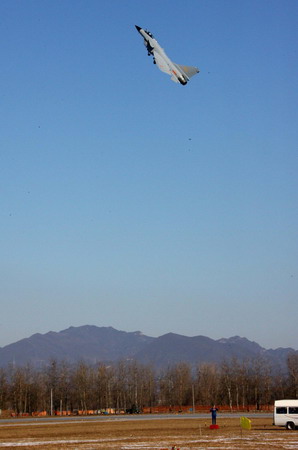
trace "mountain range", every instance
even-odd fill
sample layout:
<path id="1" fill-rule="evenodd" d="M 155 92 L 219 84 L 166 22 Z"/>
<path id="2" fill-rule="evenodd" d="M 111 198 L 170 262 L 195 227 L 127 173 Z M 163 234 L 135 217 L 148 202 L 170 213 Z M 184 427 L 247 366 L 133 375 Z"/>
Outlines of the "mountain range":
<path id="1" fill-rule="evenodd" d="M 127 360 L 132 359 L 144 364 L 152 364 L 158 368 L 166 367 L 181 362 L 185 362 L 195 365 L 202 363 L 214 363 L 219 364 L 224 360 L 229 360 L 234 357 L 240 360 L 263 357 L 275 368 L 285 369 L 287 357 L 292 352 L 298 352 L 291 348 L 265 349 L 258 344 L 243 337 L 236 336 L 217 340 L 202 336 L 189 337 L 173 333 L 169 333 L 156 338 L 145 335 L 139 331 L 131 332 L 120 331 L 110 327 L 101 327 L 86 325 L 78 327 L 70 327 L 59 332 L 51 331 L 45 334 L 37 334 L 0 348 L 0 367 L 5 367 L 10 364 L 18 366 L 23 366 L 29 363 L 36 367 L 40 367 L 47 364 L 54 359 L 67 361 L 72 364 L 82 360 L 89 364 L 104 363 L 112 363 L 123 359 Z"/>

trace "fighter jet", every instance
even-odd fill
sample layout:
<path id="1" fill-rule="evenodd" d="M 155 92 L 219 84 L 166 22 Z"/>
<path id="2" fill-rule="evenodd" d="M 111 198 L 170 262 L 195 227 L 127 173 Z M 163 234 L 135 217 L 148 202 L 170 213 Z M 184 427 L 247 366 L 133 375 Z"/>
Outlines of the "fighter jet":
<path id="1" fill-rule="evenodd" d="M 172 62 L 166 54 L 164 50 L 160 46 L 150 31 L 143 29 L 135 24 L 137 31 L 141 34 L 144 39 L 144 44 L 146 47 L 148 54 L 148 56 L 153 55 L 153 63 L 157 65 L 160 70 L 170 75 L 172 80 L 177 83 L 181 83 L 182 85 L 186 85 L 190 78 L 199 72 L 198 68 L 191 66 L 180 65 Z"/>

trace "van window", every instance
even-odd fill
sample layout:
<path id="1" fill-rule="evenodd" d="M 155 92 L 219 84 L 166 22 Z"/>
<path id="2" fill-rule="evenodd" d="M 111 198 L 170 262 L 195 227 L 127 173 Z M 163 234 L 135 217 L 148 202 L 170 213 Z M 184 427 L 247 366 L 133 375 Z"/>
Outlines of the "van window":
<path id="1" fill-rule="evenodd" d="M 276 407 L 276 414 L 286 414 L 287 412 L 287 408 L 285 407 Z"/>
<path id="2" fill-rule="evenodd" d="M 289 414 L 298 414 L 298 407 L 289 407 Z"/>

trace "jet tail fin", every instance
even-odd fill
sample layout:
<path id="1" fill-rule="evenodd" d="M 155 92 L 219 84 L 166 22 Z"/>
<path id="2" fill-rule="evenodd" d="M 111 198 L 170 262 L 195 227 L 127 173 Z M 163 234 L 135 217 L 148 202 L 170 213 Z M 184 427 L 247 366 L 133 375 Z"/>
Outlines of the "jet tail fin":
<path id="1" fill-rule="evenodd" d="M 190 78 L 196 74 L 199 73 L 199 69 L 197 67 L 191 66 L 187 66 L 183 65 L 175 64 L 179 70 L 180 70 L 189 78 Z"/>

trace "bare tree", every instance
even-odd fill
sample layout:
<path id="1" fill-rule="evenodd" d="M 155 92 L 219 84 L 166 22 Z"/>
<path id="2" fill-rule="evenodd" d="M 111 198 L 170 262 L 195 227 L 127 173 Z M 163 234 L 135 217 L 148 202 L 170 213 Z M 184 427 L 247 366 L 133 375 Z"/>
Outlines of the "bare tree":
<path id="1" fill-rule="evenodd" d="M 112 407 L 112 392 L 113 372 L 114 372 L 112 367 L 108 367 L 104 364 L 100 364 L 96 369 L 95 374 L 95 394 L 97 402 L 97 409 L 105 410 Z"/>
<path id="2" fill-rule="evenodd" d="M 32 381 L 30 383 L 31 369 L 28 365 L 25 367 L 11 367 L 10 384 L 10 396 L 14 410 L 19 414 L 31 412 L 30 401 L 31 389 L 33 384 Z"/>
<path id="3" fill-rule="evenodd" d="M 44 367 L 42 370 L 36 370 L 33 374 L 33 380 L 35 392 L 35 403 L 34 412 L 50 410 L 49 409 L 50 402 L 49 391 L 47 371 Z"/>
<path id="4" fill-rule="evenodd" d="M 0 368 L 0 409 L 2 410 L 7 408 L 7 404 L 9 392 L 8 390 L 9 388 L 6 371 L 2 368 Z"/>
<path id="5" fill-rule="evenodd" d="M 223 361 L 220 367 L 214 364 L 206 363 L 199 365 L 194 376 L 190 365 L 183 362 L 159 371 L 150 366 L 146 366 L 132 360 L 119 362 L 109 366 L 100 363 L 96 368 L 80 361 L 74 367 L 63 361 L 52 360 L 50 364 L 40 369 L 34 369 L 28 365 L 22 368 L 11 365 L 6 369 L 0 369 L 0 408 L 12 408 L 18 413 L 27 413 L 43 410 L 52 411 L 80 409 L 84 411 L 97 409 L 106 410 L 110 408 L 135 412 L 146 406 L 163 405 L 169 407 L 191 405 L 194 399 L 197 404 L 210 405 L 214 403 L 228 405 L 231 409 L 254 405 L 258 410 L 263 405 L 270 404 L 277 398 L 298 397 L 298 353 L 294 352 L 287 357 L 288 373 L 272 372 L 267 360 L 261 357 L 241 361 L 234 358 L 229 361 Z"/>
<path id="6" fill-rule="evenodd" d="M 227 401 L 229 405 L 231 412 L 233 408 L 233 393 L 235 387 L 236 389 L 235 374 L 234 369 L 235 363 L 231 362 L 223 361 L 220 368 L 220 375 L 221 383 L 225 392 L 227 396 Z M 222 400 L 224 400 L 226 395 L 222 394 Z"/>
<path id="7" fill-rule="evenodd" d="M 174 406 L 175 402 L 174 386 L 174 382 L 172 374 L 172 369 L 173 368 L 169 367 L 168 368 L 161 371 L 159 377 L 158 381 L 159 391 L 159 402 L 157 402 L 161 405 Z"/>
<path id="8" fill-rule="evenodd" d="M 287 359 L 287 363 L 289 378 L 289 395 L 296 399 L 298 398 L 298 352 L 294 352 L 290 354 L 289 355 Z"/>
<path id="9" fill-rule="evenodd" d="M 254 404 L 256 409 L 259 410 L 261 405 L 267 404 L 269 401 L 270 395 L 271 379 L 270 374 L 271 368 L 267 360 L 260 356 L 251 360 L 249 367 L 249 403 Z"/>
<path id="10" fill-rule="evenodd" d="M 213 404 L 218 403 L 219 389 L 219 374 L 218 367 L 214 364 L 209 363 L 205 363 L 197 366 L 196 382 L 197 402 L 204 405 L 209 405 Z"/>
<path id="11" fill-rule="evenodd" d="M 192 402 L 192 384 L 191 369 L 189 364 L 181 362 L 177 364 L 173 367 L 171 375 L 174 387 L 173 391 L 174 397 L 174 403 L 181 407 L 184 405 L 190 405 Z"/>
<path id="12" fill-rule="evenodd" d="M 152 366 L 147 365 L 147 366 L 140 367 L 140 389 L 139 404 L 141 407 L 146 406 L 152 407 L 154 403 L 155 399 L 155 375 L 154 370 Z"/>
<path id="13" fill-rule="evenodd" d="M 48 401 L 47 402 L 47 410 L 52 412 L 59 409 L 60 401 L 59 394 L 58 389 L 59 391 L 59 374 L 58 363 L 56 359 L 52 359 L 49 365 L 46 369 L 46 379 L 47 393 L 46 393 Z"/>
<path id="14" fill-rule="evenodd" d="M 82 360 L 75 369 L 73 375 L 73 387 L 77 395 L 77 401 L 78 409 L 82 410 L 85 412 L 90 409 L 92 401 L 93 376 L 93 372 L 90 366 L 86 365 Z"/>

